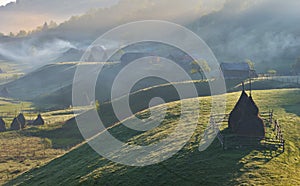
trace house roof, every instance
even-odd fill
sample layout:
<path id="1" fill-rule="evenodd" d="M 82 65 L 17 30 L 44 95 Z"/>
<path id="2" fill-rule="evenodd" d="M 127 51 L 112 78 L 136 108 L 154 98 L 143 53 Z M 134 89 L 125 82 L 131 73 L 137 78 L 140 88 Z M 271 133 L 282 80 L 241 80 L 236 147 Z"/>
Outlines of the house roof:
<path id="1" fill-rule="evenodd" d="M 232 70 L 245 71 L 249 71 L 251 70 L 249 64 L 247 63 L 221 63 L 221 65 L 220 65 L 222 70 Z"/>

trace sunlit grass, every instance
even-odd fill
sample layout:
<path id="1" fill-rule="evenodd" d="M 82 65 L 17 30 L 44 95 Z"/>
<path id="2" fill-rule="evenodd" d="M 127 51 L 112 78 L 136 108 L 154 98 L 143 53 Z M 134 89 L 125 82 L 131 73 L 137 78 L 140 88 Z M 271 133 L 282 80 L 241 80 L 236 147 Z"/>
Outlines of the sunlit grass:
<path id="1" fill-rule="evenodd" d="M 27 126 L 23 131 L 9 131 L 10 125 L 13 119 L 19 112 L 24 111 L 25 119 L 30 120 L 35 119 L 39 112 L 34 108 L 30 102 L 22 102 L 5 98 L 0 98 L 0 115 L 6 123 L 7 131 L 0 133 L 0 185 L 31 169 L 36 168 L 65 153 L 72 147 L 83 141 L 77 127 L 78 126 L 64 126 L 65 121 L 73 117 L 74 117 L 72 109 L 60 110 L 48 112 L 41 112 L 42 116 L 45 121 L 45 125 L 41 126 Z M 45 140 L 51 142 L 51 146 L 45 144 Z"/>
<path id="2" fill-rule="evenodd" d="M 166 184 L 171 185 L 299 185 L 300 181 L 299 170 L 300 166 L 299 161 L 299 148 L 300 144 L 299 135 L 299 125 L 300 121 L 299 112 L 300 89 L 285 89 L 281 90 L 253 91 L 253 97 L 262 111 L 270 109 L 274 109 L 274 113 L 279 120 L 284 132 L 284 136 L 286 140 L 286 148 L 285 152 L 281 154 L 267 150 L 251 149 L 244 148 L 240 149 L 223 151 L 217 140 L 205 152 L 199 152 L 198 147 L 203 131 L 208 122 L 209 116 L 210 97 L 199 98 L 201 108 L 207 108 L 202 111 L 201 116 L 194 134 L 190 140 L 181 151 L 171 158 L 161 163 L 144 167 L 131 167 L 117 164 L 103 158 L 96 153 L 86 144 L 81 145 L 80 147 L 40 168 L 31 171 L 19 177 L 9 184 L 13 184 L 36 185 L 46 183 L 51 185 L 58 184 L 62 184 L 75 185 L 79 184 L 86 185 L 91 185 L 95 184 L 100 185 L 162 185 Z M 127 143 L 142 144 L 146 144 L 155 143 L 159 140 L 166 137 L 174 128 L 178 119 L 177 114 L 180 108 L 177 101 L 172 103 L 167 104 L 169 117 L 158 127 L 144 133 L 132 131 L 122 125 L 118 125 L 109 130 L 115 137 Z M 238 98 L 240 93 L 228 93 L 227 112 L 231 110 Z M 187 100 L 191 110 L 195 109 L 200 106 L 195 103 L 195 99 Z M 192 121 L 195 113 L 191 112 L 185 121 L 187 122 Z M 138 113 L 141 117 L 146 116 L 148 111 Z"/>

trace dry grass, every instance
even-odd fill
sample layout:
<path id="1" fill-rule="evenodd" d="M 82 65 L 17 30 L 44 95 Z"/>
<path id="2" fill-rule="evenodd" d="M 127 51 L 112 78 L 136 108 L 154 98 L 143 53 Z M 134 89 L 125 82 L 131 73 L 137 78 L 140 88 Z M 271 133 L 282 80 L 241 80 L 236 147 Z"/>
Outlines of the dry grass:
<path id="1" fill-rule="evenodd" d="M 36 127 L 34 126 L 27 126 L 23 131 L 9 131 L 0 133 L 0 186 L 6 182 L 15 178 L 21 174 L 31 169 L 39 167 L 59 156 L 64 154 L 72 147 L 82 141 L 77 128 L 73 127 L 65 127 L 64 122 L 74 116 L 71 109 L 64 110 L 60 110 L 41 113 L 45 121 L 45 125 Z M 24 114 L 26 119 L 29 120 L 35 119 L 38 113 L 32 106 L 32 104 L 28 102 L 22 102 L 0 97 L 0 112 L 6 123 L 8 130 L 12 120 L 21 110 L 25 110 Z M 47 139 L 47 144 L 45 144 L 45 139 Z"/>

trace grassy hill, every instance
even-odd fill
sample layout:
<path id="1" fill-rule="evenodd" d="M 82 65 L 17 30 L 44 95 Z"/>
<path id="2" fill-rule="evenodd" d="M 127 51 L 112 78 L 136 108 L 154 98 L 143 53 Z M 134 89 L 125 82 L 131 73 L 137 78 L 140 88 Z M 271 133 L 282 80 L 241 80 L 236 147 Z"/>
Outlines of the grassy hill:
<path id="1" fill-rule="evenodd" d="M 7 95 L 1 95 L 3 92 L 14 99 L 30 101 L 34 103 L 36 107 L 46 109 L 44 108 L 57 109 L 66 108 L 72 105 L 72 84 L 74 76 L 78 63 L 79 62 L 61 62 L 63 63 L 50 64 L 42 67 L 14 81 L 0 85 L 0 96 L 7 97 Z M 143 100 L 144 95 L 148 95 L 151 97 L 156 94 L 165 94 L 164 98 L 169 102 L 178 100 L 178 95 L 169 92 L 174 92 L 174 88 L 170 83 L 156 78 L 151 77 L 143 79 L 132 88 L 131 93 L 132 100 Z M 110 101 L 110 91 L 114 78 L 123 66 L 118 63 L 105 63 L 105 69 L 100 73 L 96 87 L 96 99 L 102 104 Z M 286 83 L 274 80 L 268 80 L 260 79 L 253 82 L 253 89 L 266 89 L 289 88 L 299 88 L 300 85 L 295 83 Z M 203 81 L 193 80 L 195 81 L 177 83 L 178 86 L 186 86 L 190 83 L 195 84 L 199 96 L 205 96 L 210 95 L 209 85 L 207 81 Z M 228 92 L 236 91 L 242 89 L 238 85 L 244 80 L 226 80 L 226 84 Z"/>
<path id="2" fill-rule="evenodd" d="M 210 98 L 208 97 L 189 99 L 185 101 L 190 105 L 190 114 L 189 118 L 195 117 L 193 110 L 200 106 L 201 110 L 201 117 L 198 123 L 197 128 L 193 136 L 183 149 L 171 158 L 163 162 L 157 164 L 144 167 L 133 167 L 121 165 L 110 161 L 103 158 L 96 153 L 85 143 L 61 157 L 57 158 L 46 165 L 32 170 L 11 181 L 7 185 L 17 184 L 24 185 L 53 185 L 57 184 L 62 185 L 165 185 L 300 185 L 299 173 L 300 163 L 299 164 L 300 154 L 299 126 L 300 118 L 300 89 L 284 89 L 280 90 L 253 91 L 254 98 L 261 110 L 274 109 L 275 115 L 279 119 L 283 129 L 286 142 L 286 149 L 284 153 L 280 154 L 266 150 L 241 148 L 239 149 L 223 151 L 216 140 L 205 152 L 199 152 L 198 147 L 201 136 L 209 118 L 210 102 Z M 165 105 L 168 109 L 166 117 L 163 122 L 159 127 L 143 133 L 130 130 L 122 125 L 117 124 L 108 131 L 117 138 L 128 143 L 145 144 L 154 143 L 168 135 L 174 128 L 178 120 L 180 113 L 180 106 L 178 102 L 173 102 Z M 240 93 L 229 93 L 227 97 L 227 111 L 229 112 L 233 107 L 238 98 Z M 144 118 L 149 115 L 149 109 L 136 114 L 140 117 Z M 195 104 L 195 99 L 200 99 L 201 105 Z M 156 110 L 162 109 L 162 106 L 156 106 Z M 185 122 L 189 122 L 188 117 Z M 131 117 L 126 120 L 130 121 Z"/>
<path id="3" fill-rule="evenodd" d="M 49 95 L 51 100 L 52 97 L 58 97 L 65 96 L 64 92 L 60 92 L 66 90 L 67 93 L 71 93 L 74 76 L 77 66 L 80 62 L 62 62 L 58 63 L 46 65 L 14 81 L 1 85 L 0 86 L 1 91 L 4 87 L 8 93 L 8 97 L 14 98 L 16 99 L 30 101 L 37 100 L 37 102 L 40 102 L 41 98 L 49 99 Z M 118 71 L 120 68 L 105 68 L 117 63 L 101 63 L 104 65 L 104 69 L 106 69 L 104 74 L 109 78 L 114 74 L 114 71 Z M 58 100 L 52 99 L 53 101 L 61 102 Z M 85 63 L 89 65 L 93 63 Z M 0 94 L 0 96 L 5 96 L 3 95 Z M 90 69 L 93 70 L 93 68 Z"/>
<path id="4" fill-rule="evenodd" d="M 177 101 L 179 98 L 173 85 L 162 81 L 158 81 L 154 79 L 150 80 L 146 80 L 147 81 L 153 83 L 148 86 L 142 85 L 138 85 L 133 88 L 130 94 L 130 99 L 133 100 L 131 104 L 136 104 L 135 108 L 139 111 L 144 110 L 148 105 L 150 99 L 158 95 L 163 97 L 166 103 L 167 102 Z M 36 98 L 33 102 L 39 107 L 57 107 L 67 107 L 72 104 L 72 85 L 69 85 L 58 90 Z M 300 88 L 300 84 L 293 82 L 282 82 L 278 80 L 274 79 L 257 79 L 252 81 L 252 89 L 255 90 L 279 89 L 292 88 Z M 101 107 L 105 107 L 106 110 L 113 101 L 121 101 L 125 98 L 123 96 L 115 100 L 109 100 L 110 94 L 109 88 L 103 84 L 99 83 L 96 87 L 96 99 L 101 102 Z M 176 83 L 178 87 L 183 87 L 191 85 L 189 84 L 194 84 L 197 90 L 199 96 L 206 96 L 210 95 L 210 89 L 208 81 L 196 80 L 185 82 L 180 82 Z M 238 91 L 242 89 L 241 83 L 245 79 L 234 79 L 230 80 L 225 81 L 227 89 L 227 92 L 233 92 Z M 249 82 L 246 80 L 245 85 L 246 89 L 249 89 Z M 104 92 L 103 89 L 109 90 Z"/>
<path id="5" fill-rule="evenodd" d="M 62 87 L 71 84 L 73 79 L 74 73 L 76 69 L 76 63 L 59 63 L 57 64 L 53 64 L 47 65 L 36 70 L 15 81 L 9 83 L 1 86 L 1 89 L 5 87 L 8 91 L 10 97 L 17 98 L 23 100 L 31 100 L 38 96 L 42 94 L 51 92 L 61 88 Z"/>
<path id="6" fill-rule="evenodd" d="M 27 126 L 24 130 L 18 131 L 13 131 L 9 130 L 13 118 L 22 110 L 27 121 L 35 119 L 40 112 L 36 111 L 30 102 L 22 102 L 5 98 L 0 98 L 0 115 L 6 123 L 7 132 L 0 132 L 0 185 L 33 168 L 43 165 L 53 159 L 68 152 L 70 148 L 82 142 L 82 137 L 76 125 L 64 125 L 64 122 L 74 116 L 72 109 L 46 112 L 41 113 L 46 125 L 41 126 Z"/>
<path id="7" fill-rule="evenodd" d="M 280 81 L 280 77 L 277 78 L 279 79 L 273 78 L 275 79 L 258 79 L 252 80 L 252 84 L 251 86 L 253 90 L 262 90 L 279 89 L 296 88 L 300 88 L 300 84 L 296 83 L 294 79 L 293 83 L 292 81 L 284 81 L 286 82 Z M 229 89 L 231 90 L 228 91 L 238 91 L 242 89 L 242 84 L 240 83 L 235 86 Z M 245 84 L 245 88 L 248 89 L 249 89 L 250 85 L 249 86 L 249 81 L 246 81 Z"/>

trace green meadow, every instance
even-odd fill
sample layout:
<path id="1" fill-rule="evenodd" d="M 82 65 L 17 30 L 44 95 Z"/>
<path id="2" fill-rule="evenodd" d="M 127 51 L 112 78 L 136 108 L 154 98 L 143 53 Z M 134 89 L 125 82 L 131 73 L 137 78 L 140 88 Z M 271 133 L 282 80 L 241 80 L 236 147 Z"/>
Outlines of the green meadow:
<path id="1" fill-rule="evenodd" d="M 198 152 L 199 143 L 210 118 L 210 97 L 195 98 L 184 100 L 189 106 L 188 117 L 184 117 L 184 122 L 191 123 L 196 115 L 195 110 L 200 108 L 201 116 L 197 123 L 197 127 L 193 135 L 185 146 L 174 156 L 160 163 L 143 167 L 131 167 L 112 162 L 102 157 L 92 150 L 88 144 L 82 143 L 68 151 L 53 145 L 49 150 L 49 158 L 45 160 L 36 168 L 29 170 L 17 177 L 13 177 L 5 184 L 10 185 L 105 185 L 217 185 L 300 185 L 299 163 L 300 155 L 299 125 L 300 121 L 300 89 L 276 89 L 272 90 L 253 90 L 253 97 L 261 111 L 274 110 L 275 117 L 279 120 L 286 140 L 284 153 L 277 151 L 260 148 L 242 148 L 227 150 L 222 149 L 217 139 L 212 144 L 205 152 Z M 122 141 L 131 144 L 145 145 L 155 143 L 166 137 L 171 133 L 178 122 L 180 114 L 180 101 L 154 107 L 158 111 L 167 106 L 166 116 L 160 126 L 145 132 L 136 132 L 118 123 L 107 129 L 111 134 Z M 227 93 L 227 112 L 231 111 L 241 92 Z M 55 130 L 29 128 L 28 130 L 37 130 L 36 134 L 43 136 L 45 131 L 50 134 L 55 134 L 59 130 L 63 130 L 64 125 Z M 149 109 L 136 113 L 139 118 L 149 118 Z M 70 137 L 72 132 L 77 133 L 74 128 L 75 122 L 67 122 L 68 127 L 73 128 L 68 130 Z M 27 136 L 23 132 L 11 132 L 0 134 L 1 136 L 17 134 L 21 136 Z M 56 158 L 51 154 L 51 150 L 59 150 L 62 155 Z M 198 98 L 200 105 L 196 103 Z M 128 121 L 133 120 L 129 116 Z M 6 164 L 2 162 L 0 167 Z M 225 129 L 224 125 L 221 130 Z M 163 149 L 167 151 L 171 149 Z"/>

